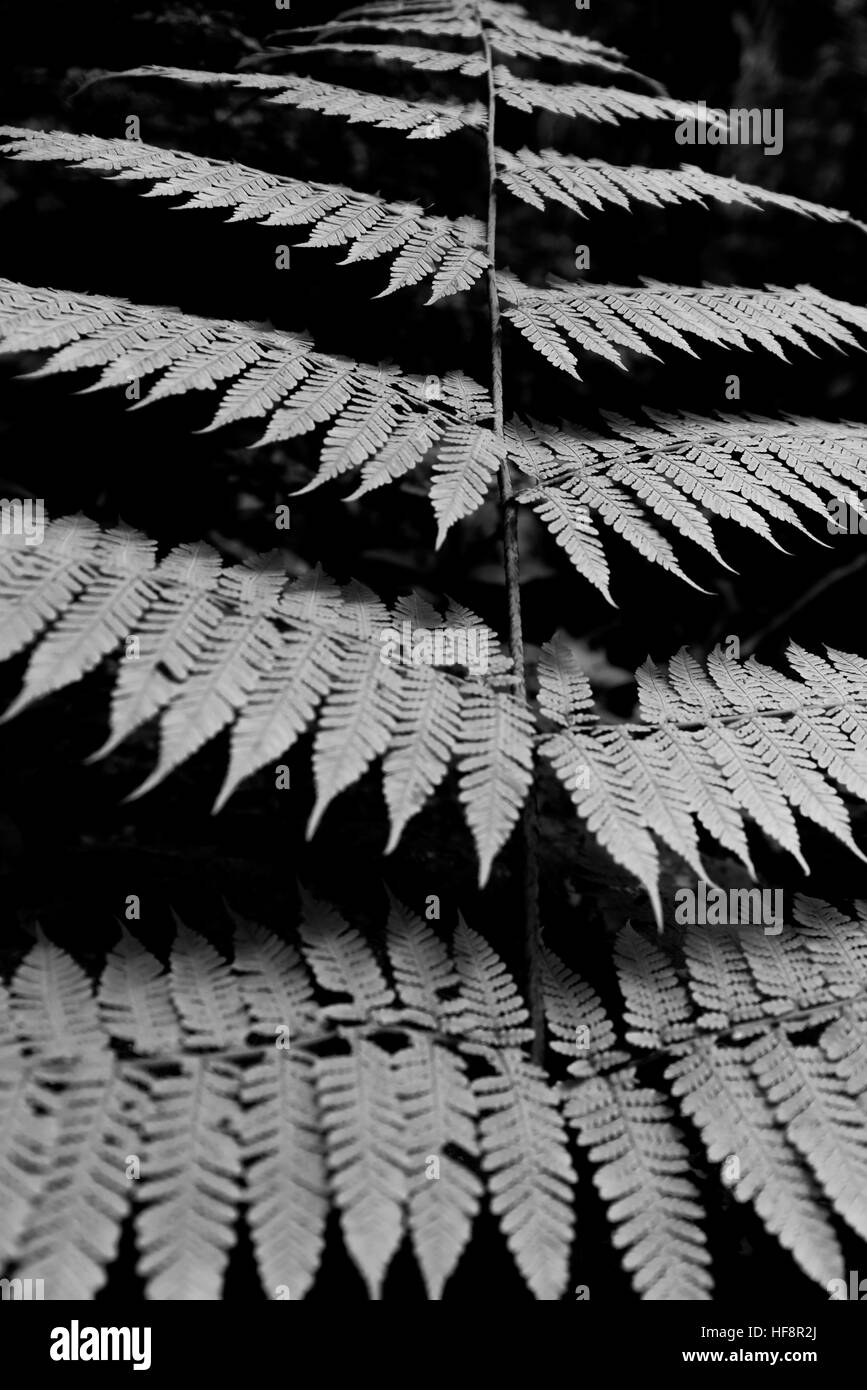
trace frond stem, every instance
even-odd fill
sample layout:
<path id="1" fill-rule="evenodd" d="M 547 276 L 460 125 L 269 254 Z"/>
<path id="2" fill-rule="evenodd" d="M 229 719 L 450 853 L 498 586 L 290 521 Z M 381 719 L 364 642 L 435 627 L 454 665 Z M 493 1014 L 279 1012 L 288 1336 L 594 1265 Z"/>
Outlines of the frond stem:
<path id="1" fill-rule="evenodd" d="M 488 201 L 486 246 L 489 264 L 486 272 L 491 336 L 493 421 L 494 434 L 502 450 L 499 474 L 510 651 L 516 673 L 521 677 L 520 691 L 526 704 L 527 698 L 520 588 L 520 560 L 518 534 L 518 512 L 513 502 L 514 487 L 505 445 L 501 311 L 496 279 L 497 185 L 496 140 L 496 89 L 492 48 L 478 7 L 476 17 L 485 58 L 488 101 L 486 136 L 488 180 Z M 538 830 L 535 791 L 532 787 L 523 808 L 522 822 L 526 965 L 531 1022 L 534 1035 L 532 1054 L 534 1062 L 541 1065 L 545 1046 L 545 1021 L 539 913 Z"/>

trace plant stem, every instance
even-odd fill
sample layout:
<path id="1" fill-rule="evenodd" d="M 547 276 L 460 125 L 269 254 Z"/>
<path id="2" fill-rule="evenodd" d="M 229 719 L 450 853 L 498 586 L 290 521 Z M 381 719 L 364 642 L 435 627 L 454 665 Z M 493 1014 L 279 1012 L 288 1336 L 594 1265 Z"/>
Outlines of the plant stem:
<path id="1" fill-rule="evenodd" d="M 478 9 L 476 15 L 487 68 L 488 107 L 486 136 L 488 177 L 487 250 L 489 265 L 486 273 L 491 334 L 493 423 L 495 436 L 502 450 L 499 477 L 510 650 L 515 672 L 520 678 L 519 696 L 528 704 L 521 609 L 518 513 L 510 468 L 505 447 L 501 310 L 496 281 L 497 179 L 495 134 L 496 124 L 496 93 L 491 46 Z M 538 827 L 534 782 L 523 808 L 522 825 L 526 963 L 528 995 L 533 1033 L 532 1058 L 541 1065 L 545 1046 L 545 1023 L 539 914 Z"/>

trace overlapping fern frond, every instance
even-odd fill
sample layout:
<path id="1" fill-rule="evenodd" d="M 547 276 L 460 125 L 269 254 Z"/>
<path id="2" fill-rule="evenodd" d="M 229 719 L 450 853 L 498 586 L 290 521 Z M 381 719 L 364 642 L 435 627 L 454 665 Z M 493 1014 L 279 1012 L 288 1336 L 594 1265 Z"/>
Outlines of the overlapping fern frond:
<path id="1" fill-rule="evenodd" d="M 826 531 L 833 508 L 850 507 L 855 515 L 867 513 L 866 426 L 853 422 L 828 422 L 791 416 L 775 419 L 756 415 L 704 417 L 647 410 L 653 425 L 605 413 L 611 435 L 567 424 L 558 428 L 539 422 L 512 421 L 508 427 L 507 450 L 512 461 L 534 481 L 519 493 L 520 502 L 533 508 L 569 556 L 576 569 L 610 601 L 610 575 L 598 525 L 612 529 L 648 559 L 688 582 L 666 537 L 657 531 L 654 516 L 728 567 L 716 544 L 712 521 L 734 522 L 782 550 L 770 523 L 781 522 L 819 540 L 801 521 L 797 507 L 822 519 L 812 524 Z"/>
<path id="2" fill-rule="evenodd" d="M 220 383 L 236 378 L 207 429 L 214 429 L 241 419 L 269 419 L 262 443 L 298 437 L 328 423 L 314 486 L 361 467 L 361 485 L 355 497 L 411 472 L 438 441 L 441 449 L 434 461 L 431 500 L 440 525 L 440 540 L 452 523 L 478 508 L 496 475 L 502 451 L 491 433 L 474 422 L 490 413 L 484 390 L 458 372 L 449 373 L 430 390 L 427 379 L 403 373 L 395 365 L 360 363 L 314 350 L 308 337 L 252 324 L 203 318 L 153 306 L 139 306 L 105 296 L 70 294 L 0 280 L 0 350 L 17 353 L 59 349 L 54 359 L 29 375 L 39 377 L 61 372 L 103 367 L 99 381 L 87 390 L 129 386 L 161 370 L 164 374 L 137 403 L 142 404 L 192 390 L 213 390 Z"/>
<path id="3" fill-rule="evenodd" d="M 726 947 L 727 969 L 701 950 L 687 953 L 683 971 L 674 954 L 626 927 L 617 940 L 617 971 L 627 1029 L 622 1044 L 595 989 L 549 951 L 544 960 L 545 1009 L 554 1055 L 549 1073 L 528 1058 L 527 1009 L 498 953 L 461 921 L 450 938 L 393 900 L 380 955 L 339 914 L 305 895 L 297 944 L 235 917 L 233 960 L 181 924 L 165 967 L 125 929 L 94 985 L 76 961 L 41 935 L 0 991 L 3 1049 L 0 1071 L 0 1264 L 7 1278 L 42 1278 L 47 1300 L 90 1299 L 101 1289 L 130 1214 L 147 1299 L 219 1300 L 241 1215 L 250 1234 L 266 1298 L 304 1298 L 323 1262 L 327 1211 L 336 1207 L 346 1247 L 373 1298 L 380 1298 L 392 1259 L 408 1236 L 429 1299 L 441 1299 L 468 1244 L 483 1201 L 491 1208 L 525 1283 L 538 1300 L 567 1297 L 571 1269 L 582 1272 L 582 1216 L 589 1198 L 577 1189 L 568 1131 L 586 1152 L 625 1267 L 642 1299 L 704 1301 L 713 1296 L 702 1195 L 719 1183 L 717 1200 L 746 1202 L 809 1277 L 829 1292 L 843 1273 L 843 1256 L 822 1193 L 849 1229 L 865 1237 L 864 1026 L 867 991 L 867 906 L 857 903 L 854 916 L 803 898 L 779 937 L 763 937 L 757 928 L 692 931 L 685 941 Z M 668 1054 L 658 1088 L 642 1080 L 642 1051 Z M 60 1033 L 27 1026 L 36 1003 L 65 1021 Z M 706 1152 L 703 1188 L 693 1180 L 698 1163 L 685 1121 L 695 1126 Z M 707 994 L 715 996 L 712 1026 L 703 1010 Z"/>
<path id="4" fill-rule="evenodd" d="M 534 721 L 527 706 L 510 691 L 510 666 L 491 631 L 467 610 L 452 604 L 444 617 L 403 599 L 391 612 L 361 585 L 340 589 L 317 570 L 287 585 L 279 554 L 250 565 L 222 567 L 209 547 L 180 546 L 158 561 L 155 545 L 127 527 L 104 532 L 80 516 L 52 522 L 38 548 L 18 536 L 3 537 L 0 551 L 1 656 L 8 658 L 37 640 L 19 695 L 5 712 L 7 718 L 80 678 L 121 647 L 104 755 L 153 717 L 161 720 L 158 764 L 134 795 L 150 790 L 222 730 L 231 727 L 230 766 L 217 803 L 220 807 L 243 779 L 278 761 L 314 721 L 313 768 L 317 794 L 311 817 L 311 832 L 332 800 L 381 759 L 392 846 L 454 765 L 461 804 L 477 848 L 483 882 L 514 826 L 533 780 Z M 649 661 L 638 673 L 641 722 L 610 725 L 595 713 L 591 687 L 564 643 L 547 645 L 540 669 L 540 753 L 550 762 L 589 830 L 610 854 L 644 885 L 661 920 L 659 840 L 703 877 L 699 832 L 708 834 L 753 872 L 744 829 L 748 818 L 804 866 L 795 813 L 822 827 L 861 857 L 840 792 L 867 801 L 867 661 L 835 650 L 825 660 L 792 645 L 788 656 L 797 680 L 751 659 L 741 664 L 716 651 L 704 668 L 684 650 L 663 669 Z M 465 646 L 399 658 L 394 645 L 405 622 L 414 636 L 460 632 Z"/>
<path id="5" fill-rule="evenodd" d="M 414 203 L 389 204 L 382 199 L 343 187 L 280 177 L 235 163 L 212 160 L 125 139 L 109 139 L 60 131 L 45 131 L 0 127 L 3 153 L 22 160 L 59 160 L 110 174 L 118 178 L 150 180 L 156 185 L 145 196 L 188 196 L 182 208 L 233 208 L 230 221 L 255 220 L 267 226 L 295 226 L 315 224 L 316 230 L 299 247 L 351 246 L 343 265 L 400 252 L 399 263 L 383 296 L 435 273 L 430 303 L 471 287 L 489 263 L 481 247 L 484 225 L 468 217 L 452 222 L 445 218 L 428 216 Z"/>
<path id="6" fill-rule="evenodd" d="M 719 346 L 747 350 L 754 343 L 786 361 L 780 341 L 813 352 L 806 338 L 811 336 L 830 346 L 861 347 L 846 325 L 867 329 L 867 310 L 835 299 L 805 284 L 794 289 L 705 286 L 698 288 L 665 284 L 642 277 L 642 288 L 572 283 L 552 274 L 547 288 L 529 287 L 510 274 L 501 271 L 496 278 L 505 303 L 503 313 L 547 360 L 579 379 L 576 356 L 569 345 L 569 340 L 624 369 L 622 349 L 656 358 L 647 340 L 657 340 L 697 356 L 683 335 L 687 333 Z"/>

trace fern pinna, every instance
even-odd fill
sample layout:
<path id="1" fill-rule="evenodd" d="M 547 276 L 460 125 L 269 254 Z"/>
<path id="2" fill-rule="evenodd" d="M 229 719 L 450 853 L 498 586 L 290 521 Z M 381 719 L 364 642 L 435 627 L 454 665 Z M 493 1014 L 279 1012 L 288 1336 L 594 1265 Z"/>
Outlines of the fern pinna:
<path id="1" fill-rule="evenodd" d="M 576 1198 L 572 1140 L 587 1154 L 635 1290 L 649 1300 L 708 1300 L 713 1284 L 692 1153 L 676 1119 L 691 1122 L 720 1181 L 737 1201 L 747 1203 L 808 1276 L 832 1293 L 845 1271 L 839 1241 L 822 1199 L 861 1239 L 867 1238 L 867 1144 L 862 1125 L 867 1082 L 867 904 L 848 917 L 806 897 L 795 904 L 796 930 L 778 940 L 746 930 L 712 938 L 687 933 L 677 959 L 627 925 L 616 939 L 616 968 L 623 1005 L 622 1041 L 596 991 L 546 948 L 542 957 L 545 1014 L 555 1061 L 551 1077 L 529 1057 L 529 1015 L 514 980 L 491 945 L 460 919 L 450 939 L 392 898 L 381 956 L 332 909 L 304 894 L 299 933 L 293 942 L 236 916 L 232 962 L 180 922 L 166 969 L 125 927 L 95 986 L 81 967 L 40 932 L 0 995 L 2 1111 L 0 1257 L 17 1279 L 42 1278 L 51 1299 L 92 1299 L 117 1253 L 121 1227 L 133 1209 L 139 1271 L 150 1299 L 219 1299 L 240 1210 L 251 1234 L 264 1295 L 270 1299 L 304 1298 L 320 1269 L 328 1210 L 336 1206 L 346 1247 L 374 1299 L 380 1297 L 391 1261 L 407 1235 L 429 1297 L 439 1300 L 466 1247 L 485 1193 L 522 1278 L 539 1300 L 564 1297 L 584 1198 Z M 663 1055 L 661 1087 L 648 1083 L 642 1068 Z M 592 1297 L 586 1284 L 568 1296 Z"/>
<path id="2" fill-rule="evenodd" d="M 612 605 L 612 536 L 692 588 L 686 541 L 728 570 L 717 523 L 732 522 L 772 546 L 827 519 L 831 503 L 864 514 L 866 427 L 850 420 L 646 409 L 640 419 L 600 410 L 596 426 L 506 411 L 503 353 L 529 346 L 552 369 L 581 382 L 589 355 L 620 370 L 710 345 L 773 354 L 863 347 L 867 311 L 810 287 L 523 281 L 497 258 L 497 210 L 506 196 L 544 214 L 554 204 L 579 218 L 611 207 L 731 204 L 865 230 L 849 213 L 687 166 L 668 170 L 498 143 L 504 108 L 611 126 L 634 120 L 720 122 L 720 114 L 673 99 L 608 46 L 539 25 L 519 6 L 492 0 L 380 0 L 256 54 L 232 72 L 152 65 L 114 75 L 132 83 L 236 89 L 289 121 L 301 109 L 433 145 L 462 131 L 486 156 L 487 216 L 444 216 L 416 203 L 131 139 L 4 125 L 0 136 L 11 159 L 59 162 L 146 184 L 145 193 L 266 227 L 308 228 L 300 247 L 340 249 L 344 265 L 383 259 L 381 299 L 424 283 L 427 305 L 486 296 L 491 379 L 486 387 L 456 368 L 436 378 L 323 350 L 301 328 L 218 318 L 83 290 L 0 281 L 0 345 L 7 354 L 50 354 L 29 376 L 98 371 L 86 389 L 123 388 L 133 407 L 193 391 L 221 392 L 201 430 L 259 427 L 262 446 L 317 435 L 320 466 L 293 497 L 352 475 L 348 501 L 416 475 L 432 506 L 439 544 L 499 492 L 508 612 L 508 645 L 461 601 L 412 593 L 388 604 L 362 583 L 338 584 L 318 566 L 290 578 L 280 551 L 229 564 L 201 538 L 168 548 L 131 526 L 69 514 L 49 517 L 38 543 L 5 519 L 0 538 L 0 655 L 31 654 L 8 718 L 108 663 L 113 683 L 102 757 L 157 720 L 160 752 L 134 796 L 145 794 L 224 731 L 231 739 L 218 810 L 245 779 L 276 768 L 307 731 L 312 732 L 312 835 L 335 798 L 380 765 L 390 853 L 441 788 L 454 784 L 485 886 L 497 855 L 521 836 L 529 1013 L 491 945 L 461 925 L 449 950 L 430 928 L 395 906 L 386 942 L 393 982 L 358 933 L 321 908 L 305 921 L 299 951 L 256 928 L 240 928 L 234 965 L 181 929 L 166 977 L 143 946 L 126 937 L 105 968 L 95 1000 L 80 968 L 42 938 L 12 979 L 1 1082 L 11 1111 L 4 1155 L 3 1255 L 20 1276 L 49 1269 L 60 1297 L 93 1297 L 134 1194 L 141 1270 L 151 1298 L 217 1298 L 242 1204 L 268 1297 L 303 1297 L 317 1272 L 329 1202 L 339 1209 L 345 1243 L 375 1298 L 406 1228 L 430 1298 L 440 1298 L 486 1193 L 529 1290 L 540 1299 L 565 1296 L 572 1247 L 574 1172 L 566 1129 L 587 1150 L 637 1294 L 647 1299 L 708 1299 L 712 1287 L 688 1136 L 698 1136 L 730 1187 L 819 1285 L 840 1278 L 842 1258 L 827 1207 L 865 1238 L 861 918 L 803 900 L 780 940 L 692 929 L 668 951 L 629 926 L 617 934 L 625 1029 L 608 1018 L 596 994 L 542 944 L 538 898 L 539 808 L 562 789 L 589 840 L 646 895 L 659 928 L 670 915 L 663 882 L 673 863 L 696 884 L 736 860 L 754 878 L 752 827 L 809 873 L 800 837 L 808 821 L 862 859 L 849 811 L 867 798 L 867 661 L 853 653 L 789 646 L 786 671 L 715 648 L 701 661 L 687 649 L 638 670 L 636 715 L 617 722 L 599 704 L 571 645 L 557 634 L 528 662 L 521 612 L 519 517 L 537 518 L 580 575 Z M 370 64 L 455 77 L 473 98 L 428 100 L 364 90 Z M 334 56 L 358 66 L 360 86 L 282 70 Z M 69 1145 L 70 1187 L 47 1198 L 46 1172 Z M 145 1154 L 141 1194 L 119 1175 L 119 1151 Z M 536 61 L 560 64 L 560 83 L 526 75 Z M 570 1082 L 545 1073 L 553 1053 L 569 1057 Z M 639 1048 L 667 1063 L 647 1085 Z M 101 1221 L 85 1235 L 82 1214 L 96 1207 Z M 323 1004 L 321 992 L 350 995 L 351 1004 Z M 263 1043 L 285 1024 L 287 1048 Z"/>

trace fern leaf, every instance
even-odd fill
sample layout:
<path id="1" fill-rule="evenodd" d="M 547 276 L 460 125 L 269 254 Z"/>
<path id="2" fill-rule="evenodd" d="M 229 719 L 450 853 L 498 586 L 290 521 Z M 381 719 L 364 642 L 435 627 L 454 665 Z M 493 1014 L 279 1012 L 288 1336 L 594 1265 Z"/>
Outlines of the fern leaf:
<path id="1" fill-rule="evenodd" d="M 447 773 L 453 751 L 460 741 L 462 706 L 458 688 L 437 677 L 433 669 L 423 667 L 403 683 L 401 699 L 394 711 L 394 726 L 390 748 L 383 762 L 383 782 L 391 829 L 384 853 L 391 853 L 399 841 L 407 824 L 422 809 Z"/>
<path id="2" fill-rule="evenodd" d="M 233 726 L 229 765 L 223 785 L 214 805 L 215 813 L 224 805 L 241 781 L 287 753 L 311 722 L 322 700 L 331 688 L 340 666 L 342 648 L 323 627 L 305 624 L 292 631 L 279 634 L 270 626 L 261 633 L 268 661 L 257 671 L 237 721 Z"/>
<path id="3" fill-rule="evenodd" d="M 264 567 L 259 571 L 239 568 L 221 573 L 214 597 L 236 602 L 242 596 L 245 602 L 243 611 L 227 614 L 214 602 L 199 606 L 184 633 L 187 645 L 182 658 L 183 689 L 169 705 L 162 720 L 160 753 L 156 767 L 131 796 L 139 797 L 160 783 L 169 773 L 234 719 L 235 714 L 246 702 L 266 657 L 271 628 L 265 614 L 272 606 L 285 582 L 285 574 Z"/>
<path id="4" fill-rule="evenodd" d="M 0 281 L 0 350 L 14 353 L 59 347 L 58 356 L 31 376 L 104 365 L 102 379 L 91 390 L 126 384 L 163 369 L 180 368 L 169 382 L 172 392 L 209 388 L 232 374 L 241 378 L 228 392 L 210 428 L 242 418 L 272 416 L 262 442 L 297 437 L 351 408 L 360 393 L 368 405 L 375 394 L 384 418 L 396 417 L 397 423 L 378 444 L 376 435 L 364 445 L 366 477 L 375 477 L 374 487 L 413 468 L 439 433 L 448 430 L 447 445 L 430 493 L 443 536 L 451 524 L 481 505 L 489 481 L 499 464 L 501 448 L 493 433 L 474 422 L 491 412 L 482 388 L 453 372 L 444 379 L 443 405 L 429 405 L 418 378 L 404 377 L 397 368 L 385 369 L 313 351 L 305 337 L 240 323 L 203 319 L 160 308 L 137 306 L 99 296 L 71 296 Z M 337 471 L 356 466 L 345 453 Z M 160 383 L 137 404 L 147 404 L 159 391 Z M 193 358 L 194 369 L 180 371 Z"/>
<path id="5" fill-rule="evenodd" d="M 22 691 L 2 717 L 10 718 L 34 701 L 79 679 L 91 669 L 129 633 L 134 630 L 154 591 L 150 582 L 155 560 L 155 544 L 136 531 L 122 527 L 102 535 L 99 573 L 38 647 L 28 667 Z M 68 600 L 69 590 L 65 587 L 56 596 Z"/>
<path id="6" fill-rule="evenodd" d="M 390 910 L 387 925 L 387 947 L 390 962 L 402 1007 L 394 1019 L 400 1023 L 435 1030 L 450 1015 L 458 1011 L 456 1000 L 443 1000 L 442 995 L 457 988 L 460 983 L 455 966 L 444 945 L 430 927 L 390 895 Z"/>
<path id="7" fill-rule="evenodd" d="M 506 303 L 502 312 L 552 362 L 559 352 L 575 361 L 560 331 L 590 351 L 626 366 L 617 349 L 617 345 L 647 352 L 647 339 L 658 339 L 696 356 L 683 335 L 685 331 L 720 346 L 734 346 L 745 350 L 752 341 L 786 361 L 778 339 L 811 351 L 805 335 L 814 336 L 830 346 L 860 346 L 845 324 L 867 325 L 867 314 L 802 285 L 794 290 L 772 289 L 760 290 L 711 286 L 698 289 L 646 281 L 643 289 L 571 283 L 552 275 L 550 288 L 530 288 L 519 284 L 513 276 L 500 274 L 496 280 Z"/>
<path id="8" fill-rule="evenodd" d="M 227 1048 L 243 1044 L 246 1034 L 246 1017 L 237 982 L 225 961 L 208 941 L 179 922 L 177 936 L 171 952 L 170 985 L 171 995 L 184 1029 L 188 1049 Z"/>
<path id="9" fill-rule="evenodd" d="M 368 1039 L 357 1038 L 345 1055 L 317 1058 L 314 1065 L 333 1194 L 338 1206 L 346 1247 L 363 1276 L 372 1299 L 380 1299 L 384 1276 L 402 1238 L 409 1166 L 398 1061 Z"/>
<path id="10" fill-rule="evenodd" d="M 3 595 L 0 610 L 0 659 L 7 659 L 26 647 L 49 619 L 69 604 L 93 576 L 89 562 L 96 555 L 100 541 L 99 528 L 86 518 L 78 516 L 59 519 L 48 524 L 37 561 L 30 557 L 24 564 L 17 546 L 6 543 L 0 555 L 0 580 Z M 33 574 L 34 563 L 38 572 Z"/>
<path id="11" fill-rule="evenodd" d="M 699 1222 L 702 1212 L 697 1190 L 690 1179 L 689 1151 L 671 1120 L 670 1108 L 658 1091 L 635 1084 L 634 1076 L 588 1079 L 571 1095 L 565 1114 L 592 1162 L 599 1164 L 593 1181 L 609 1207 L 609 1216 L 615 1227 L 613 1244 L 625 1252 L 624 1267 L 632 1276 L 633 1287 L 644 1300 L 708 1301 L 711 1297 L 710 1258 Z"/>
<path id="12" fill-rule="evenodd" d="M 250 1165 L 247 1180 L 248 1218 L 262 1284 L 270 1297 L 281 1297 L 285 1287 L 292 1299 L 303 1298 L 312 1284 L 321 1259 L 328 1205 L 327 1177 L 312 1066 L 309 1058 L 274 1050 L 244 1075 L 242 1086 L 243 1099 L 250 1108 L 246 1115 L 243 1152 Z"/>
<path id="13" fill-rule="evenodd" d="M 106 1040 L 101 1028 L 90 979 L 69 955 L 47 940 L 40 930 L 37 942 L 17 968 L 10 987 L 10 1012 L 16 1036 L 30 1048 L 37 1048 L 43 1058 L 67 1058 L 106 1051 Z"/>
<path id="14" fill-rule="evenodd" d="M 349 927 L 334 910 L 304 894 L 304 914 L 300 928 L 305 956 L 319 985 L 328 992 L 349 995 L 350 1004 L 333 1004 L 326 1007 L 324 1015 L 343 1021 L 372 1020 L 394 1003 L 394 994 L 362 936 L 354 929 Z"/>
<path id="15" fill-rule="evenodd" d="M 766 1228 L 789 1250 L 806 1274 L 824 1286 L 843 1271 L 843 1259 L 832 1228 L 798 1154 L 781 1131 L 744 1058 L 731 1049 L 725 1050 L 709 1042 L 695 1045 L 688 1055 L 673 1063 L 666 1071 L 674 1095 L 680 1099 L 681 1108 L 701 1132 L 711 1163 L 723 1163 L 730 1158 L 737 1159 L 736 1177 L 731 1183 L 733 1194 L 739 1201 L 751 1201 Z"/>
<path id="16" fill-rule="evenodd" d="M 477 1107 L 464 1060 L 427 1037 L 412 1037 L 410 1046 L 396 1055 L 397 1085 L 405 1116 L 408 1183 L 408 1221 L 413 1247 L 430 1300 L 438 1301 L 467 1244 L 480 1203 L 482 1185 L 475 1173 L 454 1154 L 470 1159 L 478 1153 L 475 1126 Z"/>
<path id="17" fill-rule="evenodd" d="M 500 1223 L 515 1262 L 536 1299 L 553 1301 L 562 1296 L 568 1277 L 573 1225 L 573 1190 L 575 1175 L 569 1155 L 564 1123 L 543 1072 L 515 1049 L 504 1048 L 486 1055 L 492 1073 L 472 1082 L 480 1113 L 479 1136 L 482 1166 L 488 1180 L 491 1208 Z"/>
<path id="18" fill-rule="evenodd" d="M 109 956 L 99 981 L 98 1000 L 100 1016 L 104 1026 L 112 1037 L 132 1046 L 138 1054 L 172 1052 L 180 1045 L 181 1036 L 167 978 L 159 961 L 123 927 L 121 939 Z"/>
<path id="19" fill-rule="evenodd" d="M 137 1270 L 146 1280 L 146 1298 L 161 1301 L 219 1301 L 224 1273 L 235 1238 L 234 1228 L 241 1196 L 239 1147 L 230 1127 L 236 1115 L 240 1074 L 222 1062 L 188 1057 L 178 1064 L 175 1075 L 149 1075 L 148 1082 L 149 1105 L 145 1121 L 140 1201 L 145 1205 L 136 1216 L 136 1234 L 141 1254 Z"/>
<path id="20" fill-rule="evenodd" d="M 618 978 L 625 1005 L 624 1021 L 629 1026 L 625 1037 L 633 1046 L 652 1049 L 670 1046 L 686 1033 L 685 1025 L 691 1016 L 687 996 L 668 960 L 658 947 L 627 925 L 618 933 L 616 951 Z"/>
<path id="21" fill-rule="evenodd" d="M 540 109 L 563 115 L 616 125 L 623 119 L 683 119 L 688 115 L 699 121 L 716 125 L 720 123 L 712 110 L 666 97 L 652 96 L 623 89 L 578 83 L 554 84 L 534 79 L 518 77 L 502 64 L 493 69 L 497 97 L 509 106 L 527 113 Z"/>
<path id="22" fill-rule="evenodd" d="M 263 98 L 270 104 L 297 107 L 316 111 L 324 115 L 345 117 L 350 123 L 366 123 L 382 129 L 405 131 L 410 138 L 439 138 L 465 128 L 478 128 L 484 125 L 485 111 L 480 101 L 469 104 L 410 101 L 289 74 L 278 76 L 256 73 L 218 73 L 163 66 L 146 66 L 117 73 L 118 77 L 158 77 L 197 85 L 251 88 L 267 93 Z"/>
<path id="23" fill-rule="evenodd" d="M 867 1184 L 864 1179 L 867 1160 L 863 1109 L 849 1094 L 830 1060 L 818 1048 L 794 1044 L 780 1033 L 753 1041 L 748 1050 L 749 1061 L 761 1087 L 793 1145 L 804 1155 L 836 1210 L 863 1239 L 867 1236 Z"/>
<path id="24" fill-rule="evenodd" d="M 1 151 L 15 159 L 40 160 L 57 159 L 127 179 L 146 179 L 156 183 L 147 196 L 190 196 L 181 208 L 232 208 L 231 222 L 253 219 L 268 226 L 316 224 L 316 230 L 301 246 L 352 246 L 345 264 L 398 250 L 413 237 L 427 239 L 426 263 L 437 271 L 430 302 L 470 288 L 489 263 L 477 246 L 478 228 L 469 218 L 453 223 L 443 218 L 427 217 L 413 204 L 389 204 L 377 197 L 339 186 L 308 182 L 277 176 L 236 163 L 218 161 L 129 140 L 0 126 Z M 168 379 L 161 393 L 168 394 Z"/>
<path id="25" fill-rule="evenodd" d="M 53 1172 L 54 1153 L 59 1129 L 59 1107 L 44 1105 L 38 1074 L 35 1068 L 19 1065 L 0 1069 L 0 1213 L 0 1258 L 5 1262 L 17 1257 L 23 1232 Z"/>
<path id="26" fill-rule="evenodd" d="M 518 818 L 527 795 L 533 776 L 532 722 L 528 711 L 510 696 L 469 684 L 461 693 L 462 724 L 458 749 L 459 796 L 467 823 L 475 841 L 480 867 L 480 886 L 487 881 L 494 858 L 507 840 Z"/>
<path id="27" fill-rule="evenodd" d="M 797 197 L 782 194 L 685 164 L 676 170 L 636 166 L 619 167 L 598 159 L 583 159 L 550 149 L 535 152 L 525 147 L 515 153 L 502 149 L 497 149 L 498 178 L 517 197 L 544 212 L 546 201 L 558 202 L 583 214 L 582 203 L 599 210 L 607 202 L 627 209 L 633 199 L 658 207 L 688 202 L 705 206 L 705 198 L 755 208 L 765 204 L 831 223 L 854 222 L 851 214 Z"/>
<path id="28" fill-rule="evenodd" d="M 487 1049 L 494 1047 L 513 1049 L 532 1038 L 532 1030 L 527 1027 L 529 1016 L 512 977 L 501 959 L 481 936 L 460 919 L 454 937 L 454 960 L 460 987 L 459 998 L 448 1030 L 460 1033 L 465 1045 Z"/>
<path id="29" fill-rule="evenodd" d="M 451 424 L 446 429 L 437 449 L 430 497 L 439 525 L 437 544 L 441 543 L 450 527 L 457 521 L 471 514 L 481 506 L 493 481 L 502 465 L 504 454 L 503 447 L 493 434 L 474 425 Z"/>
<path id="30" fill-rule="evenodd" d="M 289 1028 L 289 1048 L 296 1031 L 312 1025 L 317 1013 L 311 983 L 296 949 L 256 924 L 232 914 L 235 925 L 235 952 L 231 970 L 237 975 L 240 992 L 253 1032 L 276 1043 L 280 1027 Z"/>
<path id="31" fill-rule="evenodd" d="M 618 1059 L 619 1055 L 614 1049 L 615 1037 L 614 1029 L 595 991 L 571 971 L 549 950 L 543 949 L 542 956 L 544 997 L 546 1020 L 549 1029 L 551 1050 L 571 1057 L 570 1072 L 580 1076 L 591 1074 L 602 1059 L 609 1064 Z"/>
<path id="32" fill-rule="evenodd" d="M 135 1105 L 129 1084 L 113 1072 L 109 1056 L 77 1064 L 58 1094 L 56 1077 L 47 1071 L 40 1076 L 39 1103 L 57 1116 L 52 1158 L 53 1176 L 33 1206 L 16 1252 L 16 1278 L 42 1278 L 49 1298 L 55 1301 L 92 1299 L 105 1282 L 107 1268 L 117 1256 L 122 1225 L 130 1205 L 132 1188 L 123 1170 L 134 1141 L 128 1113 Z"/>
<path id="33" fill-rule="evenodd" d="M 324 702 L 313 752 L 313 763 L 317 796 L 308 827 L 308 837 L 313 834 L 329 804 L 340 791 L 357 781 L 373 760 L 384 753 L 393 739 L 396 724 L 395 713 L 399 687 L 391 669 L 383 660 L 381 648 L 372 647 L 366 651 L 346 651 Z"/>

